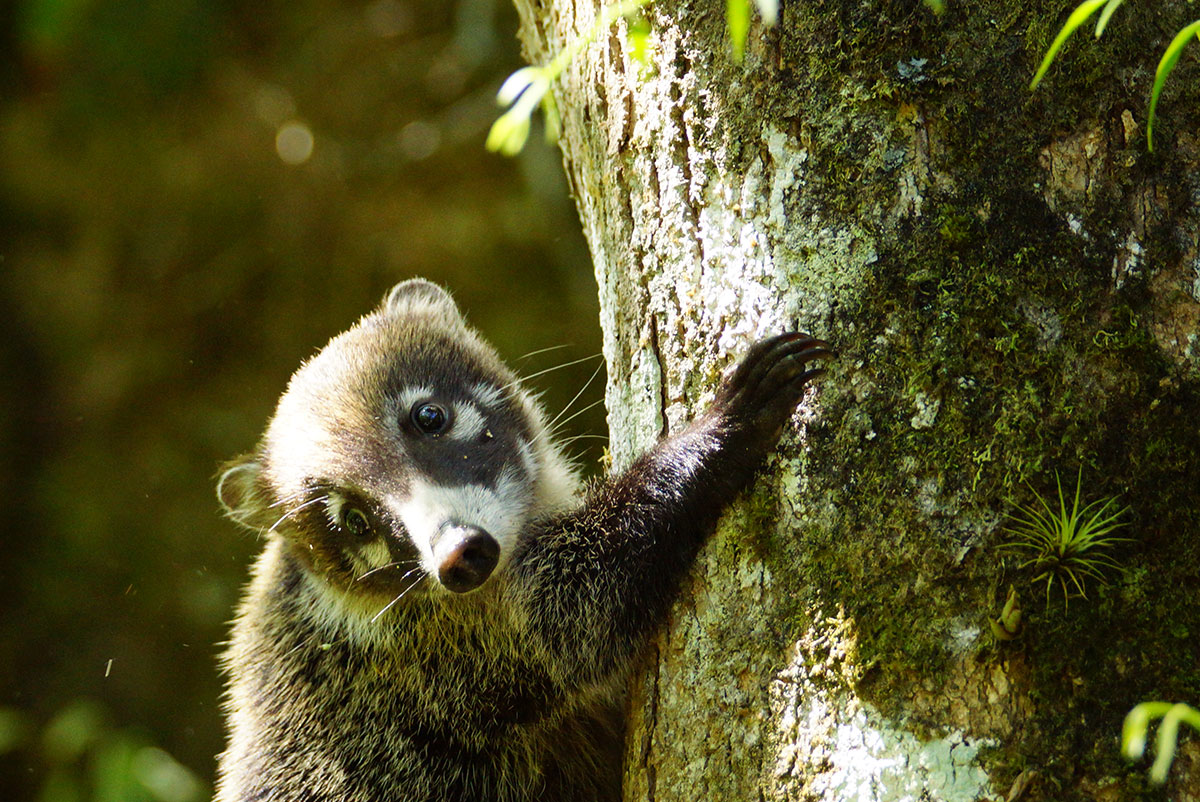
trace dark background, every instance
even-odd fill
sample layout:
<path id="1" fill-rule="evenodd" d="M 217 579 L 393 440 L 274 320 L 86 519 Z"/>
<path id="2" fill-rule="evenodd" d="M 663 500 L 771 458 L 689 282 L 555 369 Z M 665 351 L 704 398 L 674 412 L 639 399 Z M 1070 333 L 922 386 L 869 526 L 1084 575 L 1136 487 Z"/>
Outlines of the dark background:
<path id="1" fill-rule="evenodd" d="M 216 0 L 21 0 L 0 5 L 0 492 L 0 616 L 0 799 L 185 802 L 207 798 L 222 741 L 216 656 L 257 542 L 220 516 L 212 489 L 218 463 L 253 447 L 290 373 L 313 351 L 371 307 L 399 279 L 421 274 L 451 288 L 471 321 L 526 375 L 600 351 L 594 281 L 556 151 L 535 137 L 520 157 L 509 161 L 485 152 L 482 139 L 498 112 L 492 97 L 505 76 L 519 66 L 515 15 L 506 0 L 306 0 L 285 4 Z M 533 380 L 552 412 L 568 403 L 598 364 L 593 361 Z M 310 158 L 288 165 L 276 149 L 276 134 L 297 123 L 314 137 Z M 567 434 L 604 431 L 599 407 L 569 423 Z M 597 463 L 603 440 L 587 438 L 573 448 L 590 471 Z M 575 404 L 583 406 L 602 397 L 599 378 Z M 528 351 L 565 344 L 569 347 L 522 359 Z"/>

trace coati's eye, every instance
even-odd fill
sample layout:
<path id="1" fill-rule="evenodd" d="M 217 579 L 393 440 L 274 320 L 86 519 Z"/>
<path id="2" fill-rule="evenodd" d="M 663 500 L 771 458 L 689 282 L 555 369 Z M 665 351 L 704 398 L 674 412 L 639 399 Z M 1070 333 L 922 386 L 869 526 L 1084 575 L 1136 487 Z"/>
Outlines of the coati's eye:
<path id="1" fill-rule="evenodd" d="M 426 434 L 438 434 L 445 430 L 448 424 L 449 416 L 446 410 L 437 404 L 426 402 L 414 406 L 411 412 L 411 419 L 415 426 L 422 432 Z"/>
<path id="2" fill-rule="evenodd" d="M 357 537 L 364 537 L 369 534 L 371 529 L 370 524 L 366 516 L 361 510 L 351 507 L 346 507 L 342 513 L 342 526 Z"/>

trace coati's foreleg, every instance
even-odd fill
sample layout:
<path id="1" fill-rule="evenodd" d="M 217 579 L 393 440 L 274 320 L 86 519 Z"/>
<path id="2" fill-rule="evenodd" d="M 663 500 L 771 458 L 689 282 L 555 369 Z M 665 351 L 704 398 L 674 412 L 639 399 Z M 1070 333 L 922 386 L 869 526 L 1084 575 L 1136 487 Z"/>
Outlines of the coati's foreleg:
<path id="1" fill-rule="evenodd" d="M 724 509 L 749 482 L 757 466 L 777 442 L 808 381 L 823 371 L 807 367 L 812 360 L 832 356 L 826 342 L 793 332 L 757 343 L 722 385 L 711 408 L 678 434 L 660 441 L 626 470 L 592 492 L 581 510 L 546 524 L 544 530 L 525 540 L 514 558 L 515 570 L 521 574 L 522 602 L 529 634 L 538 640 L 559 680 L 583 683 L 602 681 L 626 663 L 662 619 L 683 575 Z"/>

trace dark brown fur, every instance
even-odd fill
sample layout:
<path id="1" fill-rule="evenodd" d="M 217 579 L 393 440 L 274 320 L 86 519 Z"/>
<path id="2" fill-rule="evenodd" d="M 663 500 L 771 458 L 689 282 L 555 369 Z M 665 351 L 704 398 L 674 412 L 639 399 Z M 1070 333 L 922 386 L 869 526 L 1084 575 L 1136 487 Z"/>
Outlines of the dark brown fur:
<path id="1" fill-rule="evenodd" d="M 220 495 L 234 518 L 270 535 L 237 619 L 228 653 L 230 744 L 221 761 L 217 800 L 610 800 L 619 798 L 619 709 L 628 664 L 663 618 L 681 577 L 724 508 L 748 482 L 766 452 L 773 446 L 813 371 L 805 363 L 828 354 L 822 342 L 794 333 L 758 343 L 723 386 L 709 411 L 579 500 L 577 481 L 546 432 L 541 412 L 490 350 L 465 324 L 447 294 L 424 281 L 401 283 L 379 309 L 332 343 L 294 377 L 258 452 L 231 465 L 221 480 Z M 418 566 L 415 580 L 406 566 L 429 563 L 407 501 L 415 492 L 442 493 L 459 465 L 472 509 L 478 497 L 521 508 L 512 537 L 499 536 L 504 553 L 494 574 L 472 593 L 450 593 Z M 459 398 L 462 387 L 504 388 L 500 394 L 475 389 L 487 402 L 463 401 L 461 427 L 483 417 L 470 438 L 423 438 L 394 423 L 396 400 L 417 385 L 445 398 Z M 339 527 L 333 512 L 352 502 L 373 522 L 369 542 Z M 396 562 L 363 572 L 370 559 Z M 440 477 L 431 490 L 420 483 L 433 473 Z"/>

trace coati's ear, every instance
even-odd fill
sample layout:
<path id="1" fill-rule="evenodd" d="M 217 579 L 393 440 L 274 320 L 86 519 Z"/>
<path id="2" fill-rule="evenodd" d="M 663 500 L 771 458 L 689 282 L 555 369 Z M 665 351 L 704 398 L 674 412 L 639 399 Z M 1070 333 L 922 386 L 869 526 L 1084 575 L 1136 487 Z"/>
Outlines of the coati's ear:
<path id="1" fill-rule="evenodd" d="M 387 293 L 381 306 L 384 311 L 393 314 L 407 316 L 415 314 L 435 314 L 443 317 L 448 321 L 462 321 L 462 315 L 450 294 L 440 286 L 421 278 L 414 278 L 402 282 L 396 285 Z"/>
<path id="2" fill-rule="evenodd" d="M 227 516 L 238 523 L 250 528 L 259 529 L 270 525 L 269 521 L 263 522 L 267 516 L 269 503 L 261 486 L 261 465 L 253 455 L 245 455 L 225 464 L 217 481 L 217 496 Z"/>

